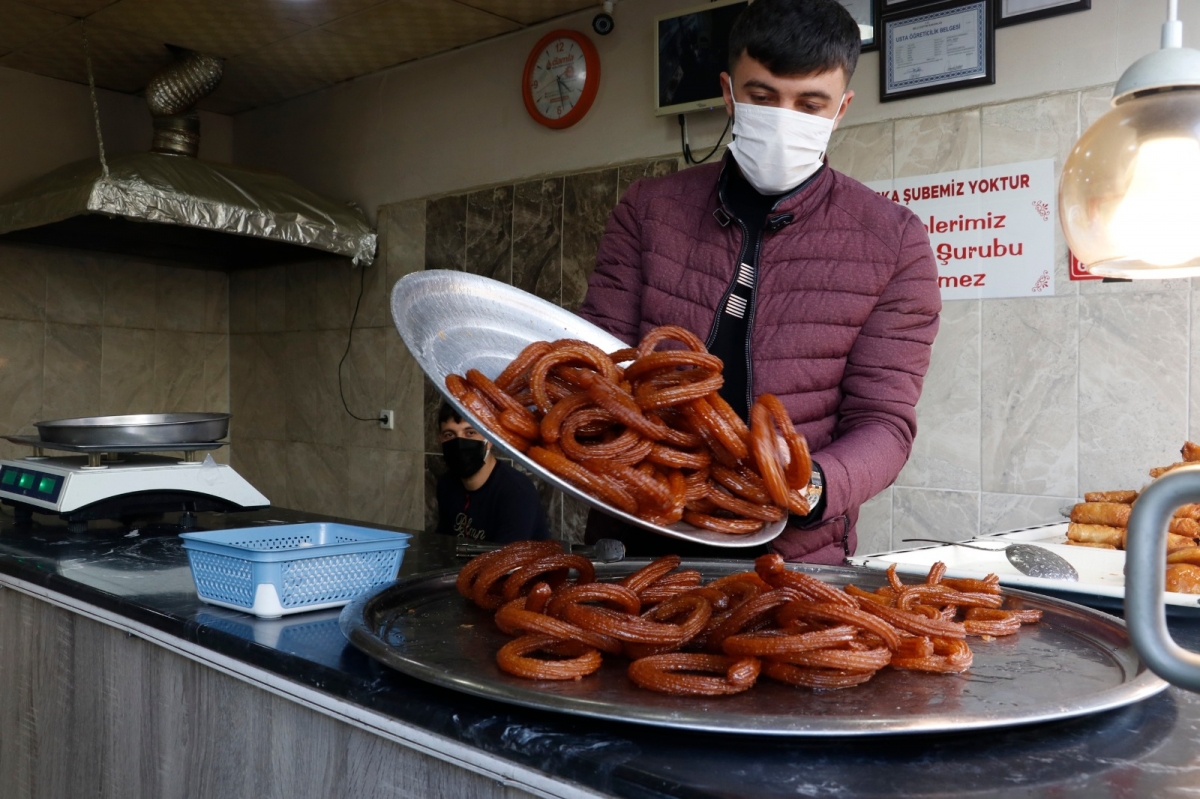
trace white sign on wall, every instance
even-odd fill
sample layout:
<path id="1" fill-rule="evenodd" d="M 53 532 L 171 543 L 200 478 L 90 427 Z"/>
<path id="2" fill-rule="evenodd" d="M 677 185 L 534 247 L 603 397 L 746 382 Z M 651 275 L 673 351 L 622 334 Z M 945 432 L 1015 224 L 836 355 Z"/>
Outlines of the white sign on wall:
<path id="1" fill-rule="evenodd" d="M 939 282 L 943 300 L 1004 297 L 1049 296 L 1054 294 L 1054 241 L 1057 224 L 1055 201 L 1057 188 L 1054 178 L 1053 159 L 1035 161 L 866 183 L 881 195 L 913 210 L 927 230 L 939 269 Z"/>

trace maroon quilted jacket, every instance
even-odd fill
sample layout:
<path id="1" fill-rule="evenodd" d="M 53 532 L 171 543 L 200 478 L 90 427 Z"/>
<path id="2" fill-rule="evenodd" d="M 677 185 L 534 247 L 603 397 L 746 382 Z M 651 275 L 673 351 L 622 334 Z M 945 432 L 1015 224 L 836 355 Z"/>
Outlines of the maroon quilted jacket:
<path id="1" fill-rule="evenodd" d="M 925 229 L 915 214 L 827 167 L 799 191 L 783 200 L 771 213 L 760 254 L 756 298 L 750 314 L 751 386 L 753 397 L 772 392 L 782 400 L 826 476 L 826 507 L 821 520 L 802 528 L 792 523 L 773 546 L 785 559 L 837 564 L 856 547 L 855 526 L 860 505 L 892 483 L 909 456 L 916 427 L 914 407 L 920 394 L 941 307 L 936 268 Z M 718 307 L 734 279 L 742 232 L 717 193 L 722 164 L 712 164 L 631 185 L 608 221 L 581 315 L 631 345 L 654 326 L 677 323 L 706 340 L 713 327 Z"/>

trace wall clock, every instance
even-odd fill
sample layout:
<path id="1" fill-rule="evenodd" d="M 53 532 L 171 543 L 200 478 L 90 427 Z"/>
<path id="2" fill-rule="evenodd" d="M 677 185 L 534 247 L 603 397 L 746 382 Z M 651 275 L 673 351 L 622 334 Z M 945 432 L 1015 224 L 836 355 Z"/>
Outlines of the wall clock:
<path id="1" fill-rule="evenodd" d="M 580 32 L 562 29 L 548 33 L 534 46 L 526 62 L 523 78 L 523 95 L 525 107 L 534 120 L 548 128 L 561 129 L 574 125 L 585 116 L 595 99 L 600 81 L 600 64 L 598 52 L 589 38 Z"/>

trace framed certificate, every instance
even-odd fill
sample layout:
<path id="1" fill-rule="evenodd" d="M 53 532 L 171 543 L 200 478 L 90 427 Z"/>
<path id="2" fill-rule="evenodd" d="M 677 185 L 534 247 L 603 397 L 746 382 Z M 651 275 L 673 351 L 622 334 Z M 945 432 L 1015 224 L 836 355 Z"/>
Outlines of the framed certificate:
<path id="1" fill-rule="evenodd" d="M 1002 27 L 1090 9 L 1092 0 L 995 0 L 996 27 Z"/>
<path id="2" fill-rule="evenodd" d="M 994 52 L 995 33 L 994 18 L 988 0 L 956 0 L 932 5 L 923 5 L 907 10 L 883 13 L 879 33 L 881 43 L 880 72 L 880 100 L 886 102 L 914 96 L 995 83 Z"/>
<path id="3" fill-rule="evenodd" d="M 881 0 L 837 0 L 841 5 L 846 8 L 857 23 L 860 31 L 862 51 L 879 50 L 879 40 L 876 34 L 876 29 L 878 22 L 878 8 Z"/>

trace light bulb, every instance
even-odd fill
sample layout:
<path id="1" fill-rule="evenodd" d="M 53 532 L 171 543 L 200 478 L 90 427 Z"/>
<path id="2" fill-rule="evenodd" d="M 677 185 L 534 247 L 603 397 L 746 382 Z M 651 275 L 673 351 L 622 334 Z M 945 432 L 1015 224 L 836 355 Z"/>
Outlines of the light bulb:
<path id="1" fill-rule="evenodd" d="M 1200 257 L 1200 225 L 1197 215 L 1200 210 L 1200 142 L 1193 138 L 1172 137 L 1148 140 L 1142 143 L 1133 159 L 1128 189 L 1113 212 L 1109 229 L 1113 244 L 1128 258 L 1159 266 L 1175 266 Z"/>

